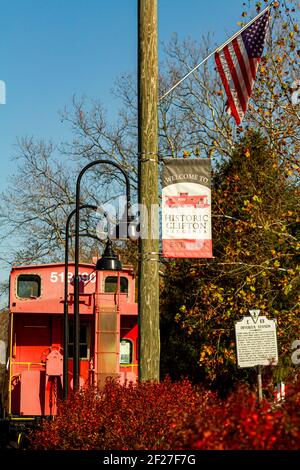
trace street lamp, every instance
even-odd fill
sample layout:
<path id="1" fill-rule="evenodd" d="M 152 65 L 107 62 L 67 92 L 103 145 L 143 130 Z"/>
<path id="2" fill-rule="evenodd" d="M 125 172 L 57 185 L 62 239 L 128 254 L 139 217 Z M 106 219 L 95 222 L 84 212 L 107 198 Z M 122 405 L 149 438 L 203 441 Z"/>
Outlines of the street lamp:
<path id="1" fill-rule="evenodd" d="M 68 352 L 69 334 L 69 328 L 68 307 L 69 303 L 68 300 L 68 268 L 69 260 L 68 262 L 69 254 L 69 228 L 72 217 L 76 212 L 75 208 L 68 216 L 66 223 L 65 232 L 65 260 L 64 283 L 64 331 L 63 362 L 63 398 L 66 400 L 68 397 L 68 364 L 69 356 Z M 97 210 L 97 206 L 87 204 L 80 206 L 79 210 L 87 208 L 85 209 Z"/>
<path id="2" fill-rule="evenodd" d="M 65 229 L 65 241 L 64 286 L 64 344 L 63 349 L 64 353 L 63 364 L 63 397 L 65 401 L 68 397 L 68 390 L 69 386 L 68 379 L 68 367 L 69 355 L 68 351 L 69 337 L 69 320 L 68 313 L 69 315 L 68 288 L 68 284 L 69 247 L 69 230 L 71 219 L 76 212 L 75 208 L 68 216 Z M 111 225 L 108 223 L 108 238 L 105 249 L 101 258 L 98 259 L 96 266 L 96 270 L 122 270 L 122 264 L 114 253 L 112 247 L 112 243 L 109 237 L 111 233 Z M 87 204 L 80 206 L 79 210 L 86 209 L 90 209 L 96 211 L 98 210 L 97 206 Z M 118 238 L 120 231 L 119 224 L 116 227 L 116 238 Z M 107 216 L 106 212 L 104 215 Z"/>
<path id="3" fill-rule="evenodd" d="M 82 178 L 86 171 L 92 167 L 99 164 L 110 165 L 118 169 L 125 177 L 126 191 L 126 196 L 127 234 L 128 236 L 128 226 L 132 219 L 130 212 L 131 205 L 130 198 L 130 185 L 127 173 L 123 170 L 119 164 L 103 159 L 91 162 L 82 169 L 77 177 L 76 190 L 75 224 L 75 254 L 74 291 L 74 341 L 73 374 L 73 388 L 75 391 L 79 390 L 79 374 L 80 376 L 79 349 L 80 323 L 79 306 L 79 222 L 80 200 L 80 187 Z"/>
<path id="4" fill-rule="evenodd" d="M 109 238 L 108 237 L 107 242 L 105 249 L 101 258 L 99 258 L 96 264 L 96 269 L 97 271 L 101 270 L 105 270 L 122 271 L 122 266 L 121 262 L 118 258 L 113 251 L 111 239 Z"/>

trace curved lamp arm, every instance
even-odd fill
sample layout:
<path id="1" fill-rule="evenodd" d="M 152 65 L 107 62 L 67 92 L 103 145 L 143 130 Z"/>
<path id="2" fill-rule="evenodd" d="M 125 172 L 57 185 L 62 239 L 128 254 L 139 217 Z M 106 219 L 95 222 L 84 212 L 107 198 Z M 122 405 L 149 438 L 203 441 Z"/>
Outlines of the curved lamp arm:
<path id="1" fill-rule="evenodd" d="M 98 164 L 110 165 L 116 168 L 124 175 L 126 187 L 127 209 L 127 215 L 128 217 L 131 205 L 130 196 L 130 184 L 128 175 L 119 164 L 106 160 L 99 159 L 89 163 L 80 172 L 77 179 L 76 187 L 75 228 L 75 262 L 74 285 L 74 355 L 73 362 L 73 383 L 74 391 L 79 391 L 79 377 L 80 373 L 79 352 L 80 319 L 79 312 L 79 235 L 79 221 L 80 199 L 80 190 L 81 180 L 86 171 Z"/>

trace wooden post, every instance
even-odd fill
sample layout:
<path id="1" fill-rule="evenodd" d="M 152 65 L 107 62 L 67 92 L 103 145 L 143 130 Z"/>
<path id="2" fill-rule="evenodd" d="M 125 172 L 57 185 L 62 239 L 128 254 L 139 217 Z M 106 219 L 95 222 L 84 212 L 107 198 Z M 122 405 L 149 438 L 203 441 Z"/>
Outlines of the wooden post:
<path id="1" fill-rule="evenodd" d="M 158 63 L 157 40 L 157 0 L 138 0 L 138 144 L 139 166 L 139 202 L 145 211 L 141 219 L 141 236 L 139 246 L 140 255 L 139 260 L 139 380 L 144 381 L 159 381 L 160 347 L 159 316 L 159 258 L 158 253 L 159 249 L 158 234 L 156 240 L 153 236 L 153 231 L 158 228 L 158 216 L 151 217 L 153 207 L 158 207 L 158 97 Z M 145 234 L 147 228 L 148 235 Z"/>

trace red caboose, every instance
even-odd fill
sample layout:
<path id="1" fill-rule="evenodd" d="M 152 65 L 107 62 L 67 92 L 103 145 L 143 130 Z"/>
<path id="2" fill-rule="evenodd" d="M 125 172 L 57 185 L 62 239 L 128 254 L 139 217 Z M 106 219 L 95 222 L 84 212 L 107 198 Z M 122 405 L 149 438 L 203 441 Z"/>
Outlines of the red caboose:
<path id="1" fill-rule="evenodd" d="M 62 397 L 63 383 L 64 291 L 64 278 L 65 264 L 59 263 L 50 265 L 18 266 L 13 268 L 10 275 L 10 342 L 6 412 L 10 419 L 29 418 L 56 414 L 57 400 Z M 107 377 L 119 377 L 119 381 L 136 381 L 138 372 L 138 347 L 137 304 L 135 300 L 135 282 L 133 270 L 130 266 L 123 267 L 121 271 L 95 271 L 95 265 L 79 263 L 80 283 L 79 303 L 80 307 L 80 386 L 94 385 L 102 386 Z M 69 292 L 68 300 L 69 310 L 69 342 L 68 347 L 69 361 L 68 384 L 71 390 L 73 386 L 73 311 L 74 291 L 73 287 L 74 263 L 70 263 L 68 272 Z"/>

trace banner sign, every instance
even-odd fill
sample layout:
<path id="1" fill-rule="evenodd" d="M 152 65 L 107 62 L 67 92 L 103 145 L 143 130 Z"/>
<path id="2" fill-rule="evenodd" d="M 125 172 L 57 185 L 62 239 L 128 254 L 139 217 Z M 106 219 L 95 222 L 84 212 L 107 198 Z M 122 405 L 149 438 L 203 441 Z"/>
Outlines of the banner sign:
<path id="1" fill-rule="evenodd" d="M 168 258 L 212 258 L 211 213 L 211 163 L 210 159 L 164 159 L 162 179 L 162 256 Z"/>

